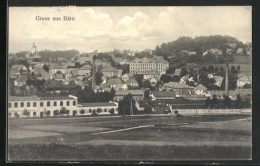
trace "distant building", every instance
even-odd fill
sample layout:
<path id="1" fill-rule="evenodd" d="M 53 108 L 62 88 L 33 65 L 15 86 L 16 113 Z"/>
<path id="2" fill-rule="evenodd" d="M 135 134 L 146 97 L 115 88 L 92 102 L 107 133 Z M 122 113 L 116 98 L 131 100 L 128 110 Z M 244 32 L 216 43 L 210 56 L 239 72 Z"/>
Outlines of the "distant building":
<path id="1" fill-rule="evenodd" d="M 129 79 L 126 84 L 133 87 L 138 87 L 139 85 L 139 83 L 133 78 L 131 79 Z"/>
<path id="2" fill-rule="evenodd" d="M 144 92 L 141 90 L 120 90 L 122 91 L 117 91 L 115 92 L 115 96 L 113 100 L 117 102 L 122 100 L 124 96 L 128 96 L 126 95 L 131 94 L 136 101 L 140 101 L 143 100 L 144 96 Z"/>
<path id="3" fill-rule="evenodd" d="M 115 77 L 121 77 L 122 73 L 122 70 L 113 68 L 105 68 L 102 70 L 101 71 L 104 77 L 108 78 Z"/>
<path id="4" fill-rule="evenodd" d="M 174 75 L 180 76 L 181 74 L 181 69 L 176 69 L 174 73 Z"/>
<path id="5" fill-rule="evenodd" d="M 130 62 L 129 69 L 130 73 L 133 74 L 146 74 L 151 71 L 156 71 L 160 74 L 165 74 L 169 66 L 169 62 L 166 61 L 158 57 L 156 57 L 152 59 L 142 58 L 144 59 L 136 59 Z"/>
<path id="6" fill-rule="evenodd" d="M 242 75 L 238 78 L 237 83 L 237 88 L 241 88 L 245 85 L 247 84 L 251 85 L 252 83 L 252 76 L 250 75 Z"/>
<path id="7" fill-rule="evenodd" d="M 14 82 L 14 86 L 20 87 L 26 85 L 26 82 L 28 79 L 27 75 L 20 75 L 19 78 L 17 78 Z"/>
<path id="8" fill-rule="evenodd" d="M 214 76 L 215 81 L 214 85 L 215 85 L 220 87 L 224 78 L 225 77 L 218 76 Z"/>
<path id="9" fill-rule="evenodd" d="M 176 95 L 174 91 L 152 91 L 150 95 L 148 96 L 150 96 L 152 100 L 164 100 L 175 99 L 176 97 Z"/>
<path id="10" fill-rule="evenodd" d="M 156 77 L 160 77 L 160 75 L 158 71 L 152 70 L 154 71 L 149 71 L 149 72 L 143 75 L 143 77 L 145 80 L 155 78 Z"/>
<path id="11" fill-rule="evenodd" d="M 129 78 L 129 74 L 123 74 L 125 75 L 121 75 L 123 76 L 121 77 L 124 82 L 127 82 L 128 81 L 130 77 Z"/>
<path id="12" fill-rule="evenodd" d="M 183 97 L 192 95 L 196 94 L 194 92 L 194 87 L 192 87 L 182 83 L 173 82 L 169 82 L 169 83 L 164 84 L 162 88 L 160 88 L 160 91 L 165 91 L 163 90 L 170 91 L 174 91 L 177 97 Z"/>
<path id="13" fill-rule="evenodd" d="M 207 93 L 207 89 L 204 85 L 200 84 L 198 85 L 194 88 L 194 90 L 196 95 L 206 95 Z"/>

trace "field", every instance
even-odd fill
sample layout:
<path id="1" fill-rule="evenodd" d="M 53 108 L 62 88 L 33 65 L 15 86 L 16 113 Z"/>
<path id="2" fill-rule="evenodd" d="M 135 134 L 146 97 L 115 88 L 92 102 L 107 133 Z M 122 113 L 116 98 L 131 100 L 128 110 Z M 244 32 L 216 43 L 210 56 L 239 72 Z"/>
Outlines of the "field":
<path id="1" fill-rule="evenodd" d="M 150 116 L 114 117 L 97 117 L 46 119 L 23 119 L 9 120 L 8 139 L 8 159 L 11 161 L 30 160 L 69 161 L 86 161 L 111 160 L 115 161 L 126 160 L 146 161 L 161 160 L 221 160 L 225 159 L 230 160 L 247 159 L 251 159 L 251 115 L 234 115 L 220 116 L 186 116 L 182 117 L 168 116 Z"/>

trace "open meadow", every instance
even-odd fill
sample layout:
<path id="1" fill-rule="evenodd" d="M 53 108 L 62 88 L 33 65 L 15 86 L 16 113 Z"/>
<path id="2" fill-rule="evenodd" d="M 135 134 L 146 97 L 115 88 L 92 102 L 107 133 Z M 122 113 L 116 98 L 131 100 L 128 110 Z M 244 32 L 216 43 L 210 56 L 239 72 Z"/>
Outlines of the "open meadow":
<path id="1" fill-rule="evenodd" d="M 36 119 L 20 119 L 8 120 L 9 124 L 8 133 L 8 158 L 10 161 L 33 160 L 39 161 L 43 160 L 54 161 L 98 161 L 111 160 L 115 161 L 126 160 L 146 161 L 161 160 L 224 160 L 251 159 L 252 137 L 252 127 L 251 115 L 188 116 L 180 117 L 166 115 L 164 116 L 150 116 L 114 117 L 99 117 Z"/>

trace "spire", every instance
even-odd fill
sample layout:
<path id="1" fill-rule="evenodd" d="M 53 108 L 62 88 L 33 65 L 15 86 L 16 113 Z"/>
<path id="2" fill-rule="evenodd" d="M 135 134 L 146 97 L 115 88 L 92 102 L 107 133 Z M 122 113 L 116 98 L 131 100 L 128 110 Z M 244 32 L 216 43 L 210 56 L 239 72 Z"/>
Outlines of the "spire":
<path id="1" fill-rule="evenodd" d="M 228 74 L 229 72 L 228 63 L 226 63 L 226 73 L 225 86 L 225 95 L 228 96 L 229 96 L 229 84 L 228 80 L 229 80 Z"/>

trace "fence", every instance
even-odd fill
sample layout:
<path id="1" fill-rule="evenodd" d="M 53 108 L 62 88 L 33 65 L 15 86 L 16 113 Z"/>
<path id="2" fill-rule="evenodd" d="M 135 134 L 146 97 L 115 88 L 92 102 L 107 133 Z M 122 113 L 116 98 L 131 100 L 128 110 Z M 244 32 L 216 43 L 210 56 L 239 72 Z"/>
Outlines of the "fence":
<path id="1" fill-rule="evenodd" d="M 189 115 L 216 115 L 239 114 L 250 114 L 252 113 L 252 109 L 177 109 L 175 110 L 176 109 L 172 110 L 172 114 L 176 114 Z"/>

